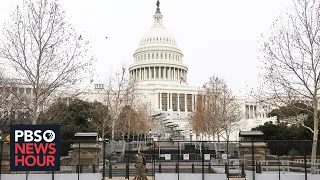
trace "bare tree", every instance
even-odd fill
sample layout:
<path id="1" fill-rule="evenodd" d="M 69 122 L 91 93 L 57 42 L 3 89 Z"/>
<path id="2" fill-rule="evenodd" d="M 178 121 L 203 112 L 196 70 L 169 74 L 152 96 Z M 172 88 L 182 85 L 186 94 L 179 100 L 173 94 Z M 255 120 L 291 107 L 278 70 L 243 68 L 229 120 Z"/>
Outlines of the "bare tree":
<path id="1" fill-rule="evenodd" d="M 66 20 L 65 13 L 61 8 L 57 0 L 24 0 L 22 6 L 18 6 L 11 16 L 11 20 L 6 23 L 3 32 L 4 39 L 0 48 L 0 55 L 4 60 L 8 62 L 10 69 L 9 73 L 32 87 L 32 97 L 31 104 L 22 104 L 32 112 L 33 124 L 37 124 L 37 118 L 41 108 L 52 95 L 57 92 L 61 92 L 77 83 L 91 72 L 89 67 L 92 63 L 90 58 L 86 59 L 85 55 L 87 42 L 85 42 L 80 34 L 77 34 Z M 17 94 L 12 92 L 20 102 L 21 97 Z"/>
<path id="2" fill-rule="evenodd" d="M 303 100 L 311 102 L 313 107 L 313 113 L 314 124 L 313 128 L 308 128 L 313 134 L 313 141 L 311 161 L 313 172 L 315 166 L 318 136 L 319 116 L 318 118 L 319 103 L 318 99 L 319 95 L 320 71 L 320 38 L 319 34 L 320 26 L 320 1 L 310 0 L 293 0 L 293 11 L 278 20 L 274 27 L 275 31 L 264 45 L 263 51 L 265 55 L 264 62 L 266 71 L 259 95 L 257 97 L 260 101 L 272 107 L 276 107 L 280 105 L 288 105 L 297 100 Z M 304 118 L 296 118 L 300 120 Z"/>
<path id="3" fill-rule="evenodd" d="M 105 95 L 104 100 L 108 107 L 109 111 L 109 117 L 112 120 L 108 120 L 104 121 L 103 126 L 109 125 L 107 123 L 107 122 L 111 122 L 111 124 L 109 124 L 110 128 L 112 132 L 111 133 L 112 140 L 114 140 L 116 130 L 115 125 L 118 123 L 116 122 L 118 119 L 123 107 L 125 106 L 129 106 L 134 109 L 135 109 L 136 104 L 138 104 L 137 92 L 136 90 L 137 82 L 135 79 L 131 78 L 125 66 L 123 65 L 120 71 L 115 74 L 110 76 L 106 86 L 105 91 L 106 97 Z M 128 119 L 129 127 L 130 125 L 130 119 Z M 128 116 L 129 118 L 132 116 Z"/>
<path id="4" fill-rule="evenodd" d="M 196 110 L 192 114 L 190 119 L 193 131 L 199 133 L 207 135 L 209 138 L 212 137 L 218 136 L 218 140 L 220 137 L 220 135 L 225 135 L 228 140 L 232 130 L 236 127 L 238 127 L 238 122 L 242 119 L 240 105 L 237 103 L 235 98 L 227 87 L 227 86 L 223 79 L 214 76 L 204 85 L 205 91 L 202 101 L 198 102 Z"/>

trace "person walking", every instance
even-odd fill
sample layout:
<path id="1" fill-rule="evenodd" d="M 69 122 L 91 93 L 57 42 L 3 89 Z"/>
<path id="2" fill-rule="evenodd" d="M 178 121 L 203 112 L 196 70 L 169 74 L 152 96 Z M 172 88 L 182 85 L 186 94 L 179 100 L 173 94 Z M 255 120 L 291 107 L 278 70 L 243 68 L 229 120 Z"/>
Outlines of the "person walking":
<path id="1" fill-rule="evenodd" d="M 146 159 L 143 153 L 141 153 L 141 154 L 143 161 L 143 165 L 141 170 L 142 172 L 141 171 L 142 175 L 142 179 L 144 180 L 148 180 L 147 177 L 146 161 Z"/>
<path id="2" fill-rule="evenodd" d="M 135 155 L 136 159 L 136 164 L 134 165 L 136 169 L 136 173 L 134 179 L 135 180 L 145 180 L 143 171 L 144 167 L 143 162 L 143 158 L 141 154 L 142 153 L 139 153 Z"/>

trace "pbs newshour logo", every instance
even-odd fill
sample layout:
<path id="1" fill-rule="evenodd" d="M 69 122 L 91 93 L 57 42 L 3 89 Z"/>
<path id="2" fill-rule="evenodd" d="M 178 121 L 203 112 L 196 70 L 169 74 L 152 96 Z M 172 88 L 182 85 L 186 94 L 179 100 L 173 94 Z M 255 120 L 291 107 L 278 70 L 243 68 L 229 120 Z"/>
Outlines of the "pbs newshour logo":
<path id="1" fill-rule="evenodd" d="M 60 125 L 12 125 L 10 129 L 10 170 L 13 171 L 60 171 L 60 146 L 61 148 L 60 139 Z"/>

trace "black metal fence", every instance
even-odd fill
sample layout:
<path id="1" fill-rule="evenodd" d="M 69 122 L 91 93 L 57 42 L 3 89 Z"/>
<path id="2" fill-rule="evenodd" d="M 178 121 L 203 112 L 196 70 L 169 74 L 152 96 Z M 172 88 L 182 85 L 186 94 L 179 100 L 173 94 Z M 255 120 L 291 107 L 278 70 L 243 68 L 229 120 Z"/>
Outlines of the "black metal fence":
<path id="1" fill-rule="evenodd" d="M 312 141 L 222 141 L 218 142 L 214 141 L 175 141 L 129 142 L 108 142 L 86 141 L 62 141 L 61 152 L 61 168 L 59 172 L 14 172 L 10 171 L 10 146 L 3 141 L 0 141 L 0 174 L 31 173 L 52 173 L 53 175 L 59 173 L 77 173 L 79 178 L 80 173 L 101 173 L 103 178 L 108 178 L 121 177 L 128 178 L 134 176 L 136 172 L 134 165 L 136 161 L 135 156 L 138 152 L 142 152 L 146 159 L 147 176 L 154 178 L 156 173 L 172 173 L 177 174 L 178 180 L 181 173 L 196 173 L 201 174 L 204 180 L 204 174 L 226 174 L 227 178 L 236 177 L 245 177 L 252 176 L 253 180 L 256 174 L 270 173 L 278 175 L 280 179 L 287 174 L 294 173 L 299 173 L 305 175 L 306 180 L 309 173 L 320 174 L 320 160 L 319 156 L 313 164 L 311 163 Z M 320 140 L 317 144 L 317 153 L 320 154 Z"/>

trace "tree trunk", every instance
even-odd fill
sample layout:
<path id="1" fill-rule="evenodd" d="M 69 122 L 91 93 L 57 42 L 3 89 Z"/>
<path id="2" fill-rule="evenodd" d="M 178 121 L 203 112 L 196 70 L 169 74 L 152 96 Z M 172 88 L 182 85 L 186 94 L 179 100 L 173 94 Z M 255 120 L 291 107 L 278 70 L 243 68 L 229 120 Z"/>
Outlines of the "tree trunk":
<path id="1" fill-rule="evenodd" d="M 103 120 L 102 127 L 102 136 L 101 137 L 104 143 L 104 139 L 105 127 L 105 121 L 107 120 Z"/>
<path id="2" fill-rule="evenodd" d="M 37 106 L 37 102 L 38 101 L 34 100 L 33 105 L 33 112 L 32 123 L 34 126 L 37 122 L 37 115 L 38 111 L 37 113 L 38 109 Z"/>
<path id="3" fill-rule="evenodd" d="M 318 111 L 318 100 L 317 91 L 315 87 L 314 102 L 314 114 L 313 112 L 314 118 L 314 127 L 313 142 L 312 146 L 311 161 L 311 173 L 314 174 L 315 172 L 315 168 L 317 153 L 318 134 L 319 128 Z"/>
<path id="4" fill-rule="evenodd" d="M 111 140 L 114 141 L 115 133 L 115 122 L 113 119 L 112 124 L 112 129 L 111 127 L 112 131 L 112 135 Z"/>

